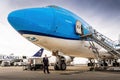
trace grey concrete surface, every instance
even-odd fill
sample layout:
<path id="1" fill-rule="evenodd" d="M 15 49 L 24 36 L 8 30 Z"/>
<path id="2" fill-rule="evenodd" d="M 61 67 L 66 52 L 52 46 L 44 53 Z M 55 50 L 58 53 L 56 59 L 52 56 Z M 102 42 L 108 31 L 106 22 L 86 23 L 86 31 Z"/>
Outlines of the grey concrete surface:
<path id="1" fill-rule="evenodd" d="M 92 71 L 88 71 L 88 68 L 84 66 L 69 66 L 66 71 L 54 71 L 52 66 L 51 68 L 50 66 L 50 74 L 44 74 L 42 70 L 33 71 L 27 70 L 23 71 L 23 68 L 21 67 L 0 67 L 0 80 L 120 80 L 120 72 L 108 72 Z"/>

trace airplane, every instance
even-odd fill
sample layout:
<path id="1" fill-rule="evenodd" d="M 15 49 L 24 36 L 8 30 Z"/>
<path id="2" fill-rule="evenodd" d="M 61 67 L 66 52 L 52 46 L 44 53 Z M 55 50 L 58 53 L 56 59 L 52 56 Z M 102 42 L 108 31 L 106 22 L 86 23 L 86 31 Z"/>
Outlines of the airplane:
<path id="1" fill-rule="evenodd" d="M 40 50 L 36 52 L 33 56 L 30 57 L 34 58 L 38 58 L 41 57 L 41 58 L 45 57 L 45 54 L 47 54 L 42 52 L 44 52 L 44 48 L 41 48 Z M 70 56 L 65 55 L 61 55 L 63 56 L 65 60 L 67 65 L 70 65 L 70 61 L 71 62 L 74 60 L 71 58 L 75 58 Z M 50 60 L 53 59 L 54 56 L 50 54 L 49 55 L 48 57 L 50 61 L 48 62 L 51 64 L 55 64 L 56 60 L 56 57 L 55 60 Z"/>
<path id="2" fill-rule="evenodd" d="M 54 70 L 66 70 L 66 65 L 64 57 L 61 55 L 70 55 L 72 60 L 72 57 L 81 57 L 90 58 L 94 58 L 99 57 L 93 52 L 99 52 L 99 56 L 109 57 L 112 57 L 111 54 L 108 54 L 108 51 L 104 50 L 105 52 L 106 53 L 101 52 L 102 47 L 97 43 L 93 42 L 93 40 L 89 37 L 91 33 L 96 32 L 96 30 L 94 29 L 80 17 L 69 11 L 61 7 L 60 7 L 52 5 L 50 6 L 43 7 L 37 8 L 31 8 L 16 10 L 9 13 L 8 17 L 8 21 L 13 28 L 17 31 L 24 37 L 33 43 L 39 46 L 41 46 L 51 51 L 52 51 L 53 55 L 57 56 L 58 61 L 56 63 L 54 68 L 56 69 Z M 107 41 L 100 36 L 101 34 L 97 37 L 99 37 L 102 39 L 100 40 Z M 94 38 L 97 40 L 99 39 Z M 103 47 L 104 49 L 104 46 Z M 64 54 L 61 54 L 62 53 Z"/>

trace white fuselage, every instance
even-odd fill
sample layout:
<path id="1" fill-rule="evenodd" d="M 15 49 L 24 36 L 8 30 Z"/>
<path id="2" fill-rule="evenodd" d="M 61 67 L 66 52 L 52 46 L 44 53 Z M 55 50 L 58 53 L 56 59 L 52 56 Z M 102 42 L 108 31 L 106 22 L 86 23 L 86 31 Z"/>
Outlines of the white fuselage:
<path id="1" fill-rule="evenodd" d="M 62 52 L 66 55 L 78 57 L 92 58 L 96 58 L 95 57 L 94 53 L 93 53 L 91 48 L 90 47 L 89 41 L 79 40 L 72 40 L 64 39 L 49 37 L 45 36 L 35 35 L 24 34 L 23 36 L 27 38 L 29 38 L 30 41 L 35 44 L 41 47 L 43 47 L 47 49 L 52 51 L 53 50 L 60 50 L 58 51 Z M 99 48 L 98 50 L 100 50 L 100 48 L 101 47 L 97 45 L 96 47 Z"/>

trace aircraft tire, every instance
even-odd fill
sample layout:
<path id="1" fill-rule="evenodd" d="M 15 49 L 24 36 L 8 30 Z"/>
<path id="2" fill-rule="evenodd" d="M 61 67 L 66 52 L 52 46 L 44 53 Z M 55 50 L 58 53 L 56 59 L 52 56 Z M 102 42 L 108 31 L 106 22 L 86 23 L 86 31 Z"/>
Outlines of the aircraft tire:
<path id="1" fill-rule="evenodd" d="M 61 65 L 61 70 L 66 70 L 66 65 L 67 64 L 63 63 Z"/>

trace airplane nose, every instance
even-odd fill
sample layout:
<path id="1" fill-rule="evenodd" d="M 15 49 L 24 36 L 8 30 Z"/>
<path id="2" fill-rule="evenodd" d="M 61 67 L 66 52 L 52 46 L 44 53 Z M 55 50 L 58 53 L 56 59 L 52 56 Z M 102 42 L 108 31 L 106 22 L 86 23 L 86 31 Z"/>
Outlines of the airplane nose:
<path id="1" fill-rule="evenodd" d="M 27 9 L 18 10 L 11 12 L 8 16 L 8 21 L 12 26 L 14 29 L 21 33 L 30 32 L 30 33 L 32 32 L 39 33 L 37 32 L 42 33 L 44 33 L 50 31 L 51 27 L 53 24 L 53 11 L 51 9 L 45 8 L 31 8 Z"/>
<path id="2" fill-rule="evenodd" d="M 69 11 L 63 8 L 55 6 L 46 6 L 48 7 L 36 8 L 30 8 L 18 10 L 11 12 L 8 16 L 8 21 L 16 31 L 17 31 L 21 34 L 29 34 L 40 35 L 54 37 L 68 39 L 73 39 L 75 40 L 80 38 L 80 36 L 76 34 L 75 29 L 76 21 L 78 20 L 82 21 L 83 24 L 87 24 L 83 22 L 82 19 L 81 19 L 76 15 Z M 84 33 L 86 33 L 85 30 Z M 83 29 L 84 31 L 84 28 Z"/>

